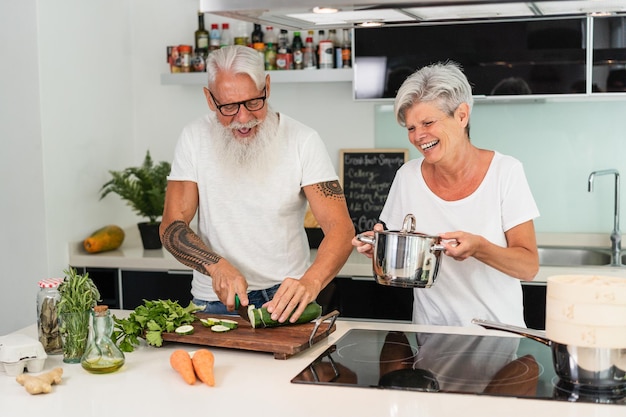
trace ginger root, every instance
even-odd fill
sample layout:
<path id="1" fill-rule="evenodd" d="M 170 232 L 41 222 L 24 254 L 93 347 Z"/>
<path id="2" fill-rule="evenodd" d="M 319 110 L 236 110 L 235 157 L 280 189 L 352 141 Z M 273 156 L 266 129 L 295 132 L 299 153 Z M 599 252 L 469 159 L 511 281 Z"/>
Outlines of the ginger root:
<path id="1" fill-rule="evenodd" d="M 23 385 L 28 393 L 32 394 L 49 393 L 52 389 L 51 385 L 61 383 L 63 371 L 62 368 L 58 367 L 46 373 L 35 376 L 23 374 L 17 376 L 16 380 L 19 384 Z"/>

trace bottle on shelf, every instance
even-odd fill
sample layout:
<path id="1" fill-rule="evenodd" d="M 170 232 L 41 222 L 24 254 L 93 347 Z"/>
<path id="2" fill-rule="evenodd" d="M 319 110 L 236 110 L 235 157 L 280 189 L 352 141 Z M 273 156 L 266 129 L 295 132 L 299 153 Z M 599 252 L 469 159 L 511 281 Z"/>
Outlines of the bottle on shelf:
<path id="1" fill-rule="evenodd" d="M 209 50 L 209 32 L 205 29 L 204 20 L 204 12 L 198 12 L 198 28 L 195 32 L 195 50 L 198 51 L 206 56 Z"/>
<path id="2" fill-rule="evenodd" d="M 295 31 L 293 36 L 292 45 L 293 57 L 294 69 L 298 70 L 304 68 L 303 59 L 303 44 L 301 36 L 299 31 Z"/>
<path id="3" fill-rule="evenodd" d="M 239 22 L 236 27 L 236 34 L 234 38 L 234 43 L 235 45 L 239 45 L 250 46 L 250 42 L 249 38 L 247 34 L 247 30 L 245 22 Z"/>
<path id="4" fill-rule="evenodd" d="M 304 69 L 317 69 L 314 48 L 313 43 L 313 39 L 311 36 L 307 36 L 305 43 L 304 51 L 303 56 L 303 63 Z"/>
<path id="5" fill-rule="evenodd" d="M 233 44 L 232 36 L 230 32 L 230 30 L 229 23 L 222 23 L 222 28 L 220 40 L 220 48 L 228 46 Z"/>
<path id="6" fill-rule="evenodd" d="M 260 24 L 254 24 L 254 28 L 251 34 L 250 40 L 253 45 L 257 43 L 264 43 L 264 35 Z"/>
<path id="7" fill-rule="evenodd" d="M 276 66 L 278 70 L 288 70 L 293 69 L 293 58 L 290 46 L 289 47 L 288 31 L 285 29 L 281 29 L 278 38 L 278 46 L 276 58 Z"/>
<path id="8" fill-rule="evenodd" d="M 266 26 L 266 30 L 264 34 L 264 41 L 266 44 L 273 43 L 271 44 L 276 45 L 278 44 L 278 40 L 277 35 L 272 26 Z"/>
<path id="9" fill-rule="evenodd" d="M 277 70 L 276 63 L 276 59 L 277 51 L 275 43 L 269 42 L 265 44 L 265 52 L 264 56 L 265 62 L 265 70 Z"/>
<path id="10" fill-rule="evenodd" d="M 343 39 L 341 52 L 342 62 L 342 68 L 352 68 L 351 37 L 349 29 L 343 29 Z"/>
<path id="11" fill-rule="evenodd" d="M 342 68 L 342 44 L 339 40 L 335 29 L 329 29 L 329 38 L 333 44 L 333 68 Z"/>
<path id="12" fill-rule="evenodd" d="M 330 69 L 334 68 L 334 46 L 330 36 L 325 39 L 321 39 L 319 43 L 319 69 Z"/>
<path id="13" fill-rule="evenodd" d="M 219 29 L 219 25 L 217 23 L 213 23 L 211 26 L 209 45 L 209 52 L 216 50 L 220 48 L 221 40 L 221 33 Z"/>
<path id="14" fill-rule="evenodd" d="M 315 45 L 315 51 L 317 59 L 317 68 L 319 69 L 319 42 L 325 39 L 325 32 L 322 28 L 318 32 L 317 39 L 314 39 Z"/>
<path id="15" fill-rule="evenodd" d="M 191 72 L 192 67 L 191 66 L 192 53 L 192 49 L 191 45 L 179 45 L 180 61 L 180 72 Z"/>

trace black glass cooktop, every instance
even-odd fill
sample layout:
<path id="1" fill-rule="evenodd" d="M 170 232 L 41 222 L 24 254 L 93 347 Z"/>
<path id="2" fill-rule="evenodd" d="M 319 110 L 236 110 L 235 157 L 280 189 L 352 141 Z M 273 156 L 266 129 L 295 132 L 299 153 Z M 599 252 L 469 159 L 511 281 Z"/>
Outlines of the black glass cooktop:
<path id="1" fill-rule="evenodd" d="M 523 338 L 387 331 L 360 329 L 352 329 L 291 380 L 295 383 L 315 384 L 437 392 L 517 397 L 523 398 L 617 404 L 626 405 L 626 389 L 598 390 L 569 384 L 559 380 L 553 368 L 551 348 L 534 340 Z"/>

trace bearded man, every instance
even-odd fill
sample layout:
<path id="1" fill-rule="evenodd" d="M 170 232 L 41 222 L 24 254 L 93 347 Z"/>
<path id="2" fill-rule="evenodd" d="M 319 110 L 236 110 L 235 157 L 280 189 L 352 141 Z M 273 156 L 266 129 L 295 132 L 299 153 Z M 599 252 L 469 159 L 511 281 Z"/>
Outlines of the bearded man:
<path id="1" fill-rule="evenodd" d="M 241 305 L 266 306 L 273 319 L 281 322 L 297 320 L 305 308 L 336 275 L 349 257 L 354 229 L 336 173 L 318 132 L 283 114 L 273 111 L 266 102 L 270 95 L 270 76 L 265 74 L 263 58 L 254 49 L 244 46 L 231 46 L 211 52 L 207 60 L 208 86 L 203 89 L 211 113 L 185 127 L 177 144 L 168 183 L 160 236 L 164 246 L 179 261 L 193 269 L 192 294 L 194 303 L 205 307 L 204 312 L 216 314 L 233 313 L 237 295 Z M 325 235 L 312 264 L 303 223 L 308 204 Z M 197 213 L 197 234 L 188 226 Z"/>

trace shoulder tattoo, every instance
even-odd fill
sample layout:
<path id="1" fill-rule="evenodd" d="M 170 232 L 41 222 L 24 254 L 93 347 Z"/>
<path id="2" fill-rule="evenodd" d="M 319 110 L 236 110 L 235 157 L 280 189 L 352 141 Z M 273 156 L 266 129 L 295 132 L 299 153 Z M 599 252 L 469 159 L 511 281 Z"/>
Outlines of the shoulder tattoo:
<path id="1" fill-rule="evenodd" d="M 181 220 L 176 220 L 167 227 L 163 235 L 163 244 L 168 251 L 180 262 L 187 266 L 200 272 L 206 274 L 206 270 L 204 265 L 217 263 L 222 257 L 210 251 L 205 244 L 200 238 L 186 223 Z"/>
<path id="2" fill-rule="evenodd" d="M 344 200 L 345 198 L 342 187 L 336 179 L 335 181 L 331 181 L 315 184 L 317 192 L 322 193 L 326 197 L 333 199 Z"/>

